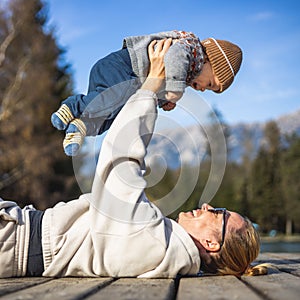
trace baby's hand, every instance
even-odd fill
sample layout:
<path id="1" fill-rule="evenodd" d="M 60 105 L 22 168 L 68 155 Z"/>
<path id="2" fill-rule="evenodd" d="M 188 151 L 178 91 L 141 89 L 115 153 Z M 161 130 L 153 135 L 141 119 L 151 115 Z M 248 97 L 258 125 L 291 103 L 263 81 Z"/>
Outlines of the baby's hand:
<path id="1" fill-rule="evenodd" d="M 176 103 L 168 102 L 166 103 L 161 107 L 164 111 L 168 111 L 172 110 L 176 107 Z"/>
<path id="2" fill-rule="evenodd" d="M 169 102 L 175 103 L 182 97 L 183 93 L 181 92 L 172 92 L 168 91 L 165 96 L 166 100 L 171 101 Z"/>

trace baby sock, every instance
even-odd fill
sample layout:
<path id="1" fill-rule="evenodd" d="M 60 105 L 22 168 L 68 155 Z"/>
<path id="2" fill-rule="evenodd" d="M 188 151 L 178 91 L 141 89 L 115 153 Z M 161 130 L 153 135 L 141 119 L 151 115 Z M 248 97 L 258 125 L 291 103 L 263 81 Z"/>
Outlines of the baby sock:
<path id="1" fill-rule="evenodd" d="M 64 141 L 63 140 L 63 145 L 65 153 L 69 156 L 76 156 L 83 142 L 86 135 L 86 127 L 83 121 L 77 118 L 76 117 L 69 125 L 66 131 L 66 135 Z"/>
<path id="2" fill-rule="evenodd" d="M 70 122 L 74 119 L 74 117 L 71 111 L 67 105 L 65 104 L 63 104 L 56 112 L 52 114 L 51 119 L 52 125 L 59 130 L 65 130 Z"/>

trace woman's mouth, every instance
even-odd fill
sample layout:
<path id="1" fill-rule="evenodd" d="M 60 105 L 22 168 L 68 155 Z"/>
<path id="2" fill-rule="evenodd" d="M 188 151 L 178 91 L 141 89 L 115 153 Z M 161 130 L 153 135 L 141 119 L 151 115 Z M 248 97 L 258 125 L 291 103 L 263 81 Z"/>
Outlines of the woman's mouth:
<path id="1" fill-rule="evenodd" d="M 197 210 L 193 210 L 192 213 L 194 217 L 199 217 L 199 212 L 202 210 L 200 209 L 195 209 Z"/>

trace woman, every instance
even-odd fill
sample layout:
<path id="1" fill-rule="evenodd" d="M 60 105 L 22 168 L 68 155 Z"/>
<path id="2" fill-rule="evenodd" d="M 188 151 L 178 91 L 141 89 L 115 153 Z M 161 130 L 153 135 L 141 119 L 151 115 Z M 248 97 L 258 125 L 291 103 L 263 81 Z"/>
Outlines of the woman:
<path id="1" fill-rule="evenodd" d="M 144 192 L 146 185 L 143 175 L 144 159 L 156 120 L 158 99 L 156 94 L 161 88 L 165 78 L 163 58 L 171 43 L 171 39 L 157 42 L 153 41 L 149 46 L 150 68 L 148 76 L 141 88 L 130 98 L 116 118 L 103 142 L 98 162 L 91 193 L 82 195 L 79 199 L 64 203 L 60 203 L 44 212 L 37 211 L 30 207 L 20 208 L 15 202 L 0 200 L 0 277 L 31 276 L 104 276 L 119 277 L 170 278 L 178 275 L 198 275 L 201 266 L 203 271 L 219 274 L 231 274 L 239 276 L 244 273 L 261 274 L 267 271 L 263 268 L 257 267 L 253 268 L 249 265 L 256 257 L 259 251 L 259 238 L 251 223 L 236 213 L 221 209 L 214 209 L 206 204 L 194 212 L 180 213 L 177 222 L 163 216 L 159 209 L 148 200 Z"/>

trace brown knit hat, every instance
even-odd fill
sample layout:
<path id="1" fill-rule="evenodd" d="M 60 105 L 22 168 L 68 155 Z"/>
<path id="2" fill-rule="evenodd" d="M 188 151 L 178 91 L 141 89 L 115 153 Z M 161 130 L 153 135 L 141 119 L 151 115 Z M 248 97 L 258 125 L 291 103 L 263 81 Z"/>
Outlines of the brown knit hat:
<path id="1" fill-rule="evenodd" d="M 213 38 L 209 38 L 202 41 L 201 42 L 205 52 L 207 55 L 210 63 L 211 63 L 214 73 L 217 77 L 221 85 L 220 90 L 216 93 L 220 93 L 226 90 L 230 86 L 233 81 L 235 76 L 239 70 L 242 60 L 242 52 L 240 48 L 236 45 L 224 40 L 218 40 Z"/>

